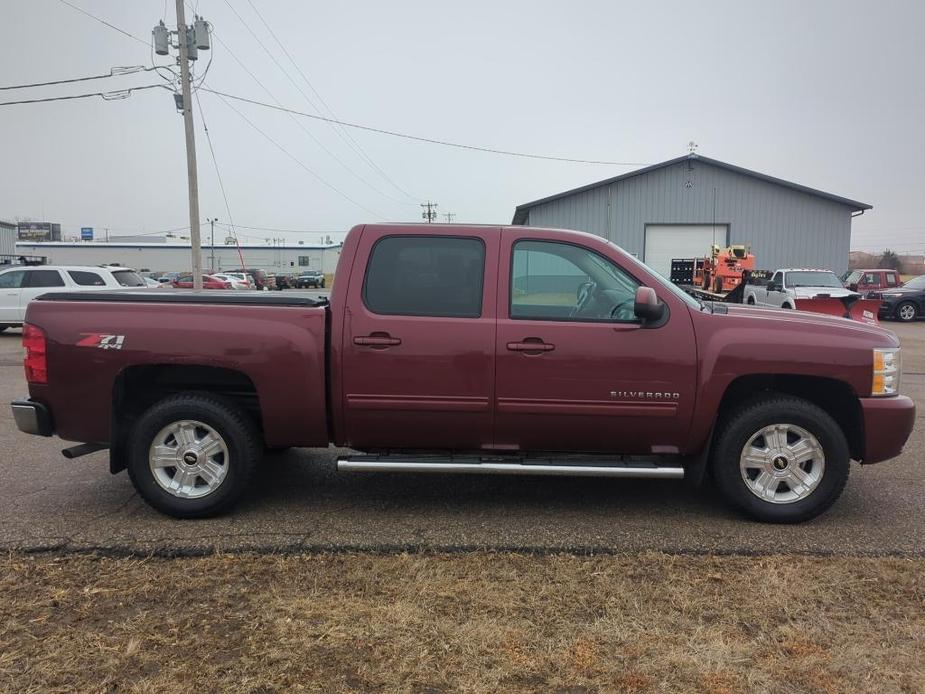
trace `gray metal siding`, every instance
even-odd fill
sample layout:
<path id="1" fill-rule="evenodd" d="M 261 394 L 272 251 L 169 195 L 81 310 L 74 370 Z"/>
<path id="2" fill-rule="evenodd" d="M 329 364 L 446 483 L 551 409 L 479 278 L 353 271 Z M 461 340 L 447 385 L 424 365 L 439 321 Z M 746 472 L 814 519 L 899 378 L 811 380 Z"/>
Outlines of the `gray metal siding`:
<path id="1" fill-rule="evenodd" d="M 0 256 L 7 256 L 14 255 L 16 251 L 15 249 L 16 237 L 17 233 L 15 229 L 0 228 Z"/>
<path id="2" fill-rule="evenodd" d="M 653 224 L 729 224 L 730 244 L 749 244 L 757 257 L 757 267 L 770 269 L 789 266 L 806 266 L 830 268 L 839 273 L 847 269 L 851 227 L 851 209 L 839 203 L 697 161 L 687 161 L 536 206 L 529 210 L 528 223 L 532 226 L 566 228 L 590 232 L 608 238 L 643 260 L 645 225 Z M 713 187 L 716 191 L 716 215 L 713 219 Z"/>

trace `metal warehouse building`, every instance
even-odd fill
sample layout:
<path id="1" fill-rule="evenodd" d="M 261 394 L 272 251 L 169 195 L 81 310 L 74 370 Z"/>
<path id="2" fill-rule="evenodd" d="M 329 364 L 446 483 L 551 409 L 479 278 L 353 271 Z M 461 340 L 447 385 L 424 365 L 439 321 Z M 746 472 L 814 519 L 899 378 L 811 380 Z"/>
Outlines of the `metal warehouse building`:
<path id="1" fill-rule="evenodd" d="M 90 242 L 17 242 L 16 253 L 20 255 L 47 257 L 50 264 L 65 265 L 89 265 L 116 264 L 140 270 L 159 272 L 178 272 L 189 271 L 191 267 L 191 250 L 189 244 L 164 243 Z M 241 245 L 241 251 L 246 267 L 288 274 L 297 273 L 304 270 L 319 270 L 329 274 L 334 273 L 342 244 L 320 245 L 300 245 Z M 207 245 L 202 246 L 202 264 L 204 271 L 209 272 L 212 267 L 218 272 L 241 267 L 238 249 L 233 245 Z"/>
<path id="2" fill-rule="evenodd" d="M 751 247 L 758 268 L 771 269 L 790 266 L 829 268 L 840 274 L 847 269 L 852 219 L 872 206 L 695 154 L 691 154 L 518 206 L 513 217 L 513 224 L 573 229 L 593 233 L 611 240 L 667 277 L 671 258 L 707 256 L 711 245 L 745 244 Z"/>

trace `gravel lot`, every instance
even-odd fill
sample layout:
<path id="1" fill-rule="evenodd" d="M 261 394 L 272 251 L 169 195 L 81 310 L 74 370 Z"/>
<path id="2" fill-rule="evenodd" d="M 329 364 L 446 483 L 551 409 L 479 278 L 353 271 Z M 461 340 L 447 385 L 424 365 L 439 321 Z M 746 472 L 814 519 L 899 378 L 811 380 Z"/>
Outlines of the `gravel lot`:
<path id="1" fill-rule="evenodd" d="M 0 462 L 0 550 L 59 549 L 178 554 L 225 550 L 292 551 L 324 549 L 425 550 L 512 549 L 535 551 L 623 552 L 642 550 L 677 552 L 755 553 L 925 554 L 925 514 L 921 513 L 925 483 L 925 324 L 885 324 L 900 335 L 904 346 L 905 390 L 919 405 L 918 423 L 904 454 L 898 460 L 863 468 L 855 466 L 846 492 L 834 509 L 814 522 L 795 527 L 763 525 L 747 521 L 727 509 L 711 489 L 691 489 L 681 482 L 335 473 L 334 451 L 300 450 L 268 456 L 253 492 L 231 516 L 198 521 L 176 521 L 155 513 L 136 496 L 126 475 L 110 476 L 105 452 L 68 462 L 60 455 L 62 441 L 19 434 L 5 403 L 25 393 L 18 330 L 0 334 L 0 435 L 6 451 Z"/>

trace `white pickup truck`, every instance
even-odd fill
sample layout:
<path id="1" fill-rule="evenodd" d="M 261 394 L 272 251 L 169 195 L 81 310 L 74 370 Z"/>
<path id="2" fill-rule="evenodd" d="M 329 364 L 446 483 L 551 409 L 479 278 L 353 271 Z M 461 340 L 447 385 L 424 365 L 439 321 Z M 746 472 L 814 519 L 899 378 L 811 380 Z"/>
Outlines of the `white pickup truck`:
<path id="1" fill-rule="evenodd" d="M 860 295 L 845 288 L 835 273 L 829 270 L 791 268 L 793 269 L 778 269 L 765 285 L 749 284 L 745 286 L 743 302 L 750 305 L 795 309 L 797 299 L 811 299 L 823 296 L 837 299 Z"/>

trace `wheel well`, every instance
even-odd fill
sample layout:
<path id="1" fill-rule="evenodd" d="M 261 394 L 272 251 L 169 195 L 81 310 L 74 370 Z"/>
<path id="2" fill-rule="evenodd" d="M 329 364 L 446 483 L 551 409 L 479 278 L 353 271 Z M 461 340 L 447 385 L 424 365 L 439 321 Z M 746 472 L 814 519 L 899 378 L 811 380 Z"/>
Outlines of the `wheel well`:
<path id="1" fill-rule="evenodd" d="M 124 468 L 124 447 L 133 423 L 140 415 L 155 403 L 177 393 L 195 391 L 219 395 L 235 403 L 254 420 L 258 427 L 262 429 L 262 418 L 258 394 L 255 386 L 248 376 L 236 370 L 207 366 L 158 364 L 129 367 L 121 372 L 114 383 L 113 394 L 110 470 L 115 473 Z"/>
<path id="2" fill-rule="evenodd" d="M 860 460 L 864 457 L 864 437 L 862 413 L 857 395 L 848 384 L 834 379 L 813 376 L 780 374 L 761 374 L 738 377 L 729 385 L 721 401 L 718 412 L 720 418 L 735 412 L 736 408 L 744 402 L 755 398 L 763 392 L 789 394 L 812 402 L 831 415 L 844 433 L 853 459 Z"/>

